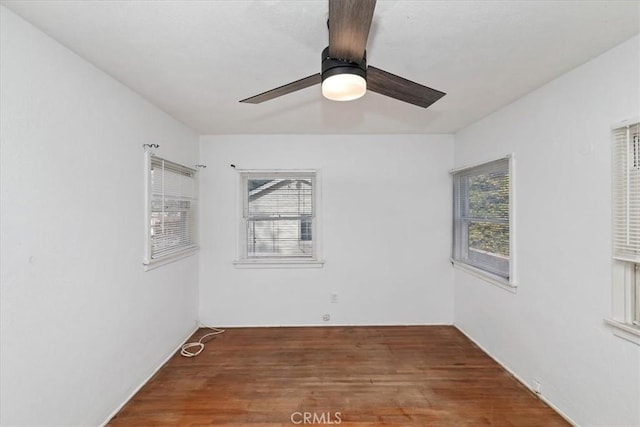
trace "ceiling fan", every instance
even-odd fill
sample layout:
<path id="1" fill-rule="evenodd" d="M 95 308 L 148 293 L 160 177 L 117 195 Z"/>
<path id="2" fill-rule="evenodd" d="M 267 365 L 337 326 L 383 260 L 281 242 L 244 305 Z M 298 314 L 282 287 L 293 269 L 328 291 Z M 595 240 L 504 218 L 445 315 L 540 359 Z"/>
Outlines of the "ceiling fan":
<path id="1" fill-rule="evenodd" d="M 322 51 L 322 63 L 321 72 L 242 100 L 239 102 L 257 104 L 321 83 L 323 96 L 331 100 L 346 101 L 360 98 L 368 90 L 422 107 L 426 108 L 441 98 L 445 93 L 411 81 L 372 66 L 366 66 L 366 44 L 373 17 L 376 0 L 329 0 L 329 46 Z"/>

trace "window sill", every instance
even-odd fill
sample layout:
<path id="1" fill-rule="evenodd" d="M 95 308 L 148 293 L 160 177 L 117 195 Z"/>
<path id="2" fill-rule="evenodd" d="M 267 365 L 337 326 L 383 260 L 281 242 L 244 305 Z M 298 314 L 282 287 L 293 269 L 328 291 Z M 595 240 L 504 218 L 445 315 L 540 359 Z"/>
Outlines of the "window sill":
<path id="1" fill-rule="evenodd" d="M 614 335 L 631 342 L 637 345 L 640 345 L 640 328 L 608 318 L 605 318 L 604 320 L 606 324 L 612 327 Z"/>
<path id="2" fill-rule="evenodd" d="M 244 268 L 248 269 L 257 268 L 322 268 L 324 264 L 324 260 L 302 259 L 249 259 L 244 260 L 236 260 L 232 262 L 236 268 Z"/>
<path id="3" fill-rule="evenodd" d="M 195 247 L 179 253 L 168 255 L 164 257 L 157 259 L 153 259 L 144 261 L 143 264 L 145 268 L 145 272 L 179 260 L 193 255 L 197 253 L 200 247 Z"/>
<path id="4" fill-rule="evenodd" d="M 517 289 L 517 285 L 515 283 L 496 275 L 490 273 L 480 269 L 461 262 L 451 259 L 451 263 L 453 264 L 454 268 L 461 270 L 469 274 L 510 292 L 516 293 Z"/>

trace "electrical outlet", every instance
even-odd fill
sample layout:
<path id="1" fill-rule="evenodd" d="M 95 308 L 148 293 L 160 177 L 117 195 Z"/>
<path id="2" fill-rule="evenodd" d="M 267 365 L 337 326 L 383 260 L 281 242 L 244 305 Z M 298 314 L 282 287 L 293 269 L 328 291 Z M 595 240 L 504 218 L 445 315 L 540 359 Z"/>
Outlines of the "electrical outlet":
<path id="1" fill-rule="evenodd" d="M 537 394 L 541 394 L 541 383 L 539 380 L 535 379 L 533 381 L 533 391 Z"/>
<path id="2" fill-rule="evenodd" d="M 333 303 L 338 303 L 338 294 L 336 293 L 332 293 L 330 297 L 330 302 Z"/>
<path id="3" fill-rule="evenodd" d="M 322 316 L 322 320 L 325 321 L 325 322 L 330 321 L 330 316 L 329 314 L 325 314 Z"/>

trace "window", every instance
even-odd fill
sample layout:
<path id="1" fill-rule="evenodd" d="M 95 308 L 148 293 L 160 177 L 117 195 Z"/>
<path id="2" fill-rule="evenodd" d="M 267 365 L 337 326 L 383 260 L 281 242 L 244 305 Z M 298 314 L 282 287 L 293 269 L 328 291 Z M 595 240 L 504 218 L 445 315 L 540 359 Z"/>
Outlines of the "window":
<path id="1" fill-rule="evenodd" d="M 453 226 L 454 232 L 453 259 L 454 265 L 460 266 L 493 282 L 514 286 L 512 270 L 512 237 L 510 169 L 511 157 L 509 157 L 476 166 L 453 171 L 454 195 L 454 216 Z"/>
<path id="2" fill-rule="evenodd" d="M 198 193 L 196 175 L 195 170 L 152 155 L 148 155 L 147 198 L 147 254 L 144 264 L 148 266 L 159 265 L 191 254 L 197 250 L 197 213 Z"/>
<path id="3" fill-rule="evenodd" d="M 240 239 L 238 259 L 235 265 L 242 264 L 256 265 L 293 264 L 303 265 L 318 261 L 317 222 L 317 172 L 311 171 L 240 171 L 240 189 L 242 196 L 242 213 L 240 228 Z"/>
<path id="4" fill-rule="evenodd" d="M 306 215 L 301 218 L 300 227 L 300 240 L 303 241 L 312 241 L 312 221 L 310 216 Z"/>
<path id="5" fill-rule="evenodd" d="M 614 303 L 613 318 L 607 322 L 619 329 L 616 334 L 640 344 L 640 155 L 640 123 L 634 121 L 615 126 L 612 132 L 612 156 L 613 246 L 613 297 Z"/>

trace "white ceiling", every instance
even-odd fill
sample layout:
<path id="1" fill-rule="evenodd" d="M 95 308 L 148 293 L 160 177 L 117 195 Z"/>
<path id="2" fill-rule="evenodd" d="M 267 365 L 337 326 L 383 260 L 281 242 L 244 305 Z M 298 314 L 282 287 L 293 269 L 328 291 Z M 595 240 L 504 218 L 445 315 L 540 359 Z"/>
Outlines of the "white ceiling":
<path id="1" fill-rule="evenodd" d="M 237 101 L 320 71 L 320 53 L 328 42 L 327 26 L 328 5 L 326 0 L 299 1 L 2 1 L 6 6 L 200 134 L 249 134 L 452 133 L 640 32 L 640 1 L 378 1 L 367 48 L 369 64 L 448 93 L 439 101 L 426 110 L 371 92 L 358 101 L 336 103 L 322 98 L 319 85 L 261 104 L 241 104 Z"/>

